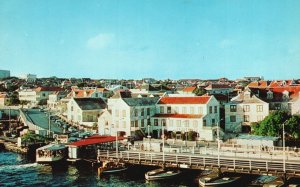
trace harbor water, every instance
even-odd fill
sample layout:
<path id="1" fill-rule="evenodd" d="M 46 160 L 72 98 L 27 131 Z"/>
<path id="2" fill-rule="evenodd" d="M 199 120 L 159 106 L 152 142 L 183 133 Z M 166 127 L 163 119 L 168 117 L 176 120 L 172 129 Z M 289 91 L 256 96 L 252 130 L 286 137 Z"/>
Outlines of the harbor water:
<path id="1" fill-rule="evenodd" d="M 127 171 L 123 173 L 98 176 L 96 170 L 87 165 L 71 165 L 63 164 L 56 166 L 42 165 L 29 161 L 22 155 L 16 153 L 3 151 L 5 152 L 0 152 L 0 186 L 41 186 L 87 186 L 120 187 L 164 187 L 173 187 L 178 186 L 182 187 L 193 186 L 199 186 L 197 182 L 201 175 L 201 171 L 184 171 L 181 176 L 171 180 L 147 182 L 144 177 L 144 174 L 148 171 L 155 168 L 154 167 L 134 166 L 130 167 Z M 247 175 L 249 176 L 244 176 L 237 186 L 249 186 L 250 180 L 253 180 L 254 176 Z"/>

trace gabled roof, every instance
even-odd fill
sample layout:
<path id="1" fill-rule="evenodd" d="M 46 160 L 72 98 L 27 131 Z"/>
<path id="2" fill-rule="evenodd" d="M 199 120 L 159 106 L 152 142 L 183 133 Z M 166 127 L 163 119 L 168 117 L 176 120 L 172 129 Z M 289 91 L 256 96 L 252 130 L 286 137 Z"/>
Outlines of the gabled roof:
<path id="1" fill-rule="evenodd" d="M 206 90 L 217 89 L 228 89 L 232 88 L 232 87 L 226 84 L 211 84 L 205 88 Z"/>
<path id="2" fill-rule="evenodd" d="M 159 100 L 158 104 L 204 104 L 208 103 L 208 102 L 212 96 L 197 96 L 193 97 L 163 97 Z"/>
<path id="3" fill-rule="evenodd" d="M 75 101 L 82 110 L 94 110 L 105 109 L 107 105 L 106 105 L 105 101 L 100 98 L 74 98 Z"/>
<path id="4" fill-rule="evenodd" d="M 122 98 L 125 103 L 130 106 L 144 106 L 155 105 L 159 99 L 158 97 L 147 97 L 143 98 Z"/>
<path id="5" fill-rule="evenodd" d="M 247 104 L 256 103 L 265 103 L 265 102 L 257 97 L 249 91 L 248 92 L 247 90 L 243 92 L 239 94 L 239 95 L 232 99 L 230 103 L 243 103 Z"/>
<path id="6" fill-rule="evenodd" d="M 37 92 L 44 91 L 63 91 L 64 89 L 60 87 L 38 87 L 34 90 Z"/>
<path id="7" fill-rule="evenodd" d="M 197 114 L 156 114 L 152 117 L 161 118 L 201 118 L 204 116 Z"/>
<path id="8" fill-rule="evenodd" d="M 182 90 L 184 92 L 192 92 L 198 87 L 193 87 L 195 86 L 191 87 L 187 87 Z"/>

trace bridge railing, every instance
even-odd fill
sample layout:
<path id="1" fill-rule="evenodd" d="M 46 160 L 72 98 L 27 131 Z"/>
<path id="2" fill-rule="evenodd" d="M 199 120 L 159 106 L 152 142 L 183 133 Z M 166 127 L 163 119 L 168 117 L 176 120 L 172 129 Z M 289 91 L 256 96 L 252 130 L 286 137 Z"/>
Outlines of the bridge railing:
<path id="1" fill-rule="evenodd" d="M 98 150 L 98 158 L 110 158 L 114 159 L 117 158 L 122 159 L 125 161 L 131 161 L 133 160 L 141 162 L 143 161 L 154 162 L 158 163 L 163 161 L 164 158 L 165 162 L 181 165 L 182 164 L 190 166 L 192 165 L 213 166 L 218 166 L 218 157 L 214 155 L 202 155 L 190 154 L 168 153 L 156 152 L 134 151 L 122 151 L 118 153 L 118 158 L 115 151 L 102 151 Z M 267 171 L 284 171 L 292 173 L 300 173 L 300 164 L 299 160 L 295 161 L 289 161 L 285 162 L 285 167 L 281 159 L 268 159 L 260 158 L 262 159 L 254 158 L 247 158 L 226 156 L 222 156 L 220 159 L 220 167 L 230 167 L 235 169 L 244 168 L 251 170 L 256 169 Z"/>

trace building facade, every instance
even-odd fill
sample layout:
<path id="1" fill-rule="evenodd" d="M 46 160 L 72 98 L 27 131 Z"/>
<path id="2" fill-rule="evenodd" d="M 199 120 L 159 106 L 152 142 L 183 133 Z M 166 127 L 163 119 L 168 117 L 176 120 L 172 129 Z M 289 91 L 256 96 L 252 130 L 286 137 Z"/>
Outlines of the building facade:
<path id="1" fill-rule="evenodd" d="M 229 103 L 225 104 L 225 131 L 228 132 L 240 132 L 244 131 L 249 132 L 251 129 L 251 123 L 256 122 L 262 121 L 265 117 L 269 115 L 269 104 L 266 102 L 260 99 L 249 91 L 250 90 L 246 90 L 238 95 L 238 96 L 232 99 Z M 244 127 L 244 129 L 241 128 Z"/>

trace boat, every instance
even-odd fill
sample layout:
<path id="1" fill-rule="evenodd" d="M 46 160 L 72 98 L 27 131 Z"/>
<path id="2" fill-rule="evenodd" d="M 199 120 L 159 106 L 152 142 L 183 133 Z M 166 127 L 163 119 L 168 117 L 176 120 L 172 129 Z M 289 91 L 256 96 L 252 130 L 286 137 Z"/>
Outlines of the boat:
<path id="1" fill-rule="evenodd" d="M 202 177 L 199 180 L 199 185 L 203 187 L 208 186 L 218 186 L 229 185 L 235 182 L 241 178 L 238 176 L 229 177 L 227 176 L 219 176 L 216 174 L 209 174 L 209 175 Z"/>
<path id="2" fill-rule="evenodd" d="M 39 163 L 49 164 L 60 161 L 66 159 L 67 153 L 67 147 L 63 144 L 51 144 L 44 146 L 37 149 L 36 152 L 36 162 Z"/>
<path id="3" fill-rule="evenodd" d="M 128 169 L 128 167 L 126 167 L 125 163 L 119 162 L 107 161 L 103 161 L 102 166 L 98 168 L 98 172 L 99 174 L 104 173 L 102 174 L 114 173 L 124 171 Z"/>
<path id="4" fill-rule="evenodd" d="M 152 170 L 146 173 L 145 172 L 145 176 L 146 180 L 158 180 L 169 179 L 177 176 L 182 173 L 181 172 L 181 171 L 177 169 L 163 168 L 158 169 Z"/>

